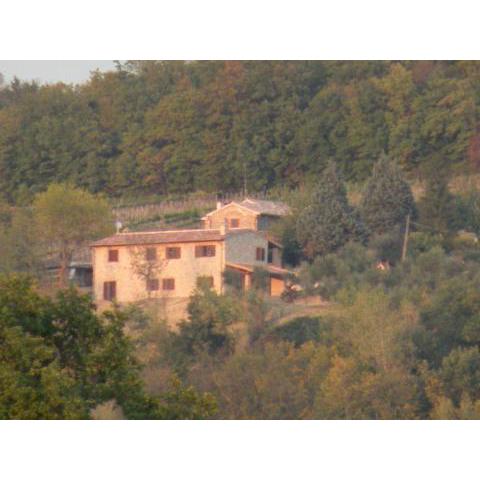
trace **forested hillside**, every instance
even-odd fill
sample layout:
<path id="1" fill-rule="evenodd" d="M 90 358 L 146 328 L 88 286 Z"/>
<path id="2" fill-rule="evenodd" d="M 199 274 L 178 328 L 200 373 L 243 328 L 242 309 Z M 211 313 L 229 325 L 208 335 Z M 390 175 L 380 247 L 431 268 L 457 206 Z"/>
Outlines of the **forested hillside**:
<path id="1" fill-rule="evenodd" d="M 199 190 L 212 192 L 240 190 L 245 180 L 250 191 L 260 191 L 279 185 L 295 186 L 313 174 L 321 172 L 329 160 L 333 159 L 349 181 L 362 181 L 370 175 L 373 164 L 383 150 L 397 161 L 410 177 L 421 176 L 430 169 L 447 165 L 457 172 L 473 172 L 480 167 L 480 66 L 474 62 L 327 62 L 323 61 L 269 62 L 136 62 L 119 63 L 116 71 L 92 74 L 90 81 L 81 85 L 41 85 L 16 81 L 0 87 L 0 192 L 10 203 L 25 203 L 53 182 L 68 181 L 94 192 L 105 192 L 110 197 L 150 193 L 173 194 Z"/>
<path id="2" fill-rule="evenodd" d="M 444 419 L 480 419 L 480 134 L 478 116 L 480 101 L 480 63 L 459 62 L 130 62 L 107 74 L 95 73 L 89 82 L 79 86 L 26 84 L 16 81 L 0 89 L 0 197 L 0 263 L 0 418 Z M 79 248 L 113 231 L 121 201 L 197 192 L 181 202 L 183 210 L 168 209 L 169 203 L 137 207 L 148 212 L 147 218 L 120 217 L 131 230 L 195 225 L 214 199 L 214 193 L 240 191 L 246 181 L 249 192 L 263 192 L 290 205 L 291 213 L 278 221 L 270 231 L 283 243 L 283 261 L 290 272 L 281 298 L 271 298 L 263 269 L 255 268 L 248 292 L 226 276 L 222 294 L 201 281 L 189 298 L 187 311 L 175 328 L 161 297 L 99 311 L 91 298 L 72 288 L 68 267 Z M 58 270 L 56 282 L 51 282 L 51 265 Z"/>

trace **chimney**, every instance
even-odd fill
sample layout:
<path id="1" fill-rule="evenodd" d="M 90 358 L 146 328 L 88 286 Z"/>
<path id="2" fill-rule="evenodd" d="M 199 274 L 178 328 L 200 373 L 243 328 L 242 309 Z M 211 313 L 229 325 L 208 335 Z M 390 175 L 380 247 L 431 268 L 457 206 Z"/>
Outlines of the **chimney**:
<path id="1" fill-rule="evenodd" d="M 222 209 L 223 204 L 224 203 L 220 200 L 217 200 L 216 204 L 216 208 L 218 211 L 221 207 Z"/>

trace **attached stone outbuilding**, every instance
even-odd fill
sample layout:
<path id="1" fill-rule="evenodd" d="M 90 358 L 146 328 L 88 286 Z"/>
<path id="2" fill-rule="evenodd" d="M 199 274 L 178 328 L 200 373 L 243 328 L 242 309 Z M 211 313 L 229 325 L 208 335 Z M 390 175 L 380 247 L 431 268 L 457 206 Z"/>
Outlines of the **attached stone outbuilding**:
<path id="1" fill-rule="evenodd" d="M 225 226 L 230 229 L 243 228 L 265 231 L 269 230 L 278 219 L 290 213 L 289 207 L 281 202 L 263 200 L 259 200 L 247 198 L 241 202 L 231 202 L 224 205 L 219 202 L 217 209 L 209 213 L 203 217 L 203 226 L 207 229 Z"/>

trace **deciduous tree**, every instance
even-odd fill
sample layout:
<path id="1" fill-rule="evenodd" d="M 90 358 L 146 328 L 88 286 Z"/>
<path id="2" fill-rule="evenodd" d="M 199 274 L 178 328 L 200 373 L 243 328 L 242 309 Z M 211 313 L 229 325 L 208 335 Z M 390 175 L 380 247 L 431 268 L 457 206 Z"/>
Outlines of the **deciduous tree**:
<path id="1" fill-rule="evenodd" d="M 52 254 L 58 256 L 60 265 L 59 276 L 59 286 L 65 286 L 67 269 L 75 250 L 88 244 L 88 242 L 107 234 L 113 232 L 113 221 L 110 207 L 105 199 L 93 195 L 86 191 L 67 184 L 52 184 L 46 191 L 37 195 L 33 203 L 34 219 L 36 223 L 38 238 Z"/>

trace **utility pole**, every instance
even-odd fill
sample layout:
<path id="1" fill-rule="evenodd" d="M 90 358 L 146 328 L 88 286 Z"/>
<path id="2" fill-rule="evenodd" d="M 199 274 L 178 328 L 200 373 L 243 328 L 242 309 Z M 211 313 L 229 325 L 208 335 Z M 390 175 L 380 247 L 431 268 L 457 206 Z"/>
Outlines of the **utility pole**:
<path id="1" fill-rule="evenodd" d="M 247 168 L 245 160 L 243 163 L 243 181 L 244 185 L 243 186 L 244 194 L 244 198 L 246 198 L 248 193 L 247 188 Z"/>
<path id="2" fill-rule="evenodd" d="M 405 261 L 407 254 L 408 241 L 410 222 L 410 214 L 408 214 L 406 218 L 406 224 L 404 238 L 402 252 L 402 256 L 401 258 L 402 262 Z"/>

